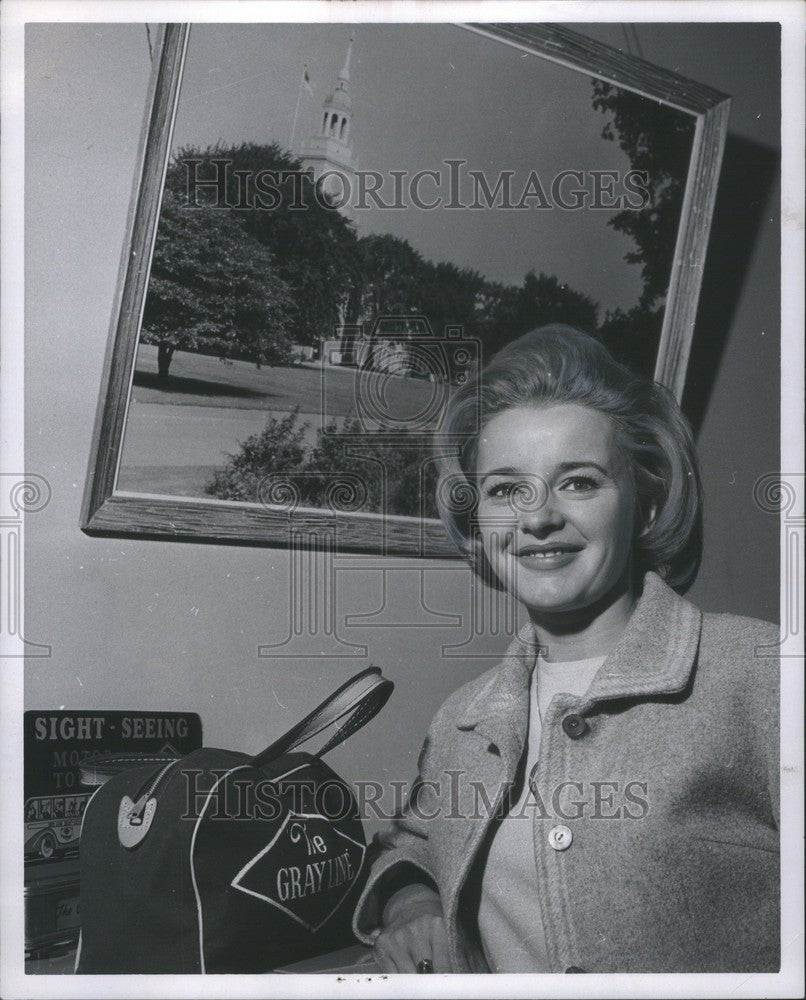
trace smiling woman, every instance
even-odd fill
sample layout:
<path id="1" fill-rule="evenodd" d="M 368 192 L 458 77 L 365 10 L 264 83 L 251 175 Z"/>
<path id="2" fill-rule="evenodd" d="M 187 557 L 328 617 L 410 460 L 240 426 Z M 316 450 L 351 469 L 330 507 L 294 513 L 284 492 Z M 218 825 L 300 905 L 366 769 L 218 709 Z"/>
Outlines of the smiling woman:
<path id="1" fill-rule="evenodd" d="M 634 601 L 630 559 L 637 507 L 629 467 L 619 449 L 614 426 L 606 415 L 576 404 L 556 404 L 538 408 L 524 407 L 503 411 L 488 422 L 478 443 L 477 472 L 481 495 L 476 515 L 486 559 L 505 588 L 516 595 L 532 615 L 552 619 L 564 612 L 608 601 L 612 615 L 625 623 Z"/>
<path id="2" fill-rule="evenodd" d="M 760 620 L 704 614 L 678 595 L 696 576 L 701 546 L 700 478 L 691 433 L 671 392 L 617 363 L 599 341 L 570 327 L 551 325 L 514 341 L 457 394 L 436 447 L 443 467 L 437 502 L 447 527 L 479 576 L 519 599 L 530 618 L 502 664 L 456 691 L 435 716 L 420 759 L 420 780 L 392 830 L 378 839 L 381 852 L 356 912 L 355 929 L 389 971 L 598 972 L 767 972 L 778 968 L 778 898 L 777 669 L 763 651 L 772 648 L 778 631 Z"/>
<path id="3" fill-rule="evenodd" d="M 498 353 L 478 380 L 467 385 L 452 404 L 439 445 L 443 472 L 438 499 L 442 518 L 456 544 L 486 581 L 499 588 L 507 585 L 491 567 L 480 520 L 490 524 L 494 498 L 477 495 L 479 482 L 484 488 L 485 462 L 500 470 L 504 453 L 513 457 L 515 478 L 504 476 L 492 481 L 493 492 L 507 492 L 515 485 L 514 502 L 506 505 L 510 516 L 521 508 L 546 513 L 546 502 L 559 485 L 564 493 L 587 493 L 600 498 L 602 490 L 622 489 L 621 506 L 635 506 L 627 549 L 633 557 L 633 574 L 655 570 L 674 587 L 686 587 L 695 579 L 701 555 L 702 519 L 699 466 L 689 425 L 671 394 L 657 383 L 637 375 L 615 361 L 599 341 L 568 326 L 556 324 L 525 335 Z M 552 419 L 546 417 L 547 408 L 555 409 Z M 539 408 L 543 419 L 536 419 L 534 409 Z M 557 466 L 549 468 L 552 455 Z"/>

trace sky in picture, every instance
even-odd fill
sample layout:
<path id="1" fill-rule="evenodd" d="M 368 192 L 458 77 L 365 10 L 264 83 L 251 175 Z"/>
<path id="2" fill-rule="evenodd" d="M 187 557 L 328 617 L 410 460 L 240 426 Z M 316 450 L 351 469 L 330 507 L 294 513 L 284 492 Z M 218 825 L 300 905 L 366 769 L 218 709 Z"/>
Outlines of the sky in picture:
<path id="1" fill-rule="evenodd" d="M 299 100 L 293 152 L 318 131 L 323 101 L 333 89 L 352 33 L 354 40 L 350 72 L 350 93 L 353 103 L 352 146 L 360 170 L 377 170 L 386 178 L 381 193 L 388 202 L 392 196 L 391 171 L 437 170 L 443 178 L 440 191 L 427 179 L 420 189 L 425 199 L 447 194 L 447 159 L 464 159 L 467 169 L 483 170 L 492 189 L 500 171 L 513 171 L 512 190 L 516 201 L 533 169 L 550 197 L 551 180 L 562 170 L 629 170 L 631 165 L 616 143 L 601 138 L 605 116 L 592 108 L 592 80 L 587 76 L 454 25 L 381 25 L 264 24 L 258 25 L 193 25 L 172 147 L 272 142 L 290 149 L 295 109 Z M 426 258 L 475 269 L 488 279 L 519 285 L 528 271 L 545 272 L 594 299 L 603 310 L 636 305 L 641 289 L 640 266 L 623 261 L 634 243 L 607 225 L 613 211 L 599 209 L 451 210 L 440 208 L 428 211 L 409 207 L 406 211 L 375 209 L 353 212 L 359 235 L 387 232 L 407 240 Z M 300 86 L 306 64 L 312 93 Z M 470 187 L 462 188 L 462 197 L 469 201 Z"/>

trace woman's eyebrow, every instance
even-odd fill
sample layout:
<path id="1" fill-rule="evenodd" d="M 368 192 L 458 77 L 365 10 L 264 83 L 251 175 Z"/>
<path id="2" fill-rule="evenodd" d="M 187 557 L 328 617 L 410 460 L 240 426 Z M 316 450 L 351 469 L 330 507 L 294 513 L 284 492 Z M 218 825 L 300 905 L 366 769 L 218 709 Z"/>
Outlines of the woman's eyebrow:
<path id="1" fill-rule="evenodd" d="M 557 471 L 561 472 L 565 472 L 581 468 L 592 468 L 597 469 L 602 475 L 609 476 L 608 471 L 597 462 L 590 460 L 579 460 L 575 461 L 560 463 L 557 467 Z"/>
<path id="2" fill-rule="evenodd" d="M 593 468 L 599 471 L 603 476 L 609 476 L 609 472 L 597 462 L 590 460 L 576 460 L 567 462 L 559 463 L 555 468 L 555 472 L 562 473 L 583 468 Z M 535 475 L 514 467 L 499 467 L 491 470 L 484 470 L 478 474 L 478 479 L 483 479 L 492 476 L 500 475 L 505 476 L 514 476 Z"/>
<path id="3" fill-rule="evenodd" d="M 521 471 L 513 467 L 501 467 L 490 470 L 485 470 L 478 473 L 478 478 L 483 479 L 492 476 L 502 475 L 505 476 L 517 476 L 525 474 Z"/>

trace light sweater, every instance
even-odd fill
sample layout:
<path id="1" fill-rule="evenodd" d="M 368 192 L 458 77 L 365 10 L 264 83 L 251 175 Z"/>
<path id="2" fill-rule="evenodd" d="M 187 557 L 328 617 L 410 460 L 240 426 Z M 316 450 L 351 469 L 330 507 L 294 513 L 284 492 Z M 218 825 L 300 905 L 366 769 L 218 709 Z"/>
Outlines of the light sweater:
<path id="1" fill-rule="evenodd" d="M 539 908 L 539 889 L 534 850 L 534 818 L 538 810 L 528 779 L 538 759 L 541 730 L 541 720 L 554 696 L 561 692 L 576 696 L 584 695 L 606 657 L 602 656 L 578 661 L 548 662 L 539 657 L 531 678 L 529 693 L 529 722 L 522 784 L 513 791 L 513 801 L 507 815 L 496 824 L 484 870 L 478 918 L 482 944 L 489 967 L 494 972 L 519 973 L 549 971 L 549 965 L 544 930 Z"/>

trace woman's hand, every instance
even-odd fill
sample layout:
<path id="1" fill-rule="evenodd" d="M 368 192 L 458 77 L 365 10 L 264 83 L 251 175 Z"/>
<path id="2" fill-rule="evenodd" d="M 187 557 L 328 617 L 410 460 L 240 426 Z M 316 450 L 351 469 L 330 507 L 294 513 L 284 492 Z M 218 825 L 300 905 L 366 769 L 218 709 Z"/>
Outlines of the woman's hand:
<path id="1" fill-rule="evenodd" d="M 446 927 L 439 894 L 428 886 L 417 884 L 399 889 L 387 903 L 384 909 L 382 930 L 374 941 L 374 957 L 384 972 L 416 973 L 418 964 L 424 960 L 430 961 L 434 973 L 451 971 Z"/>

